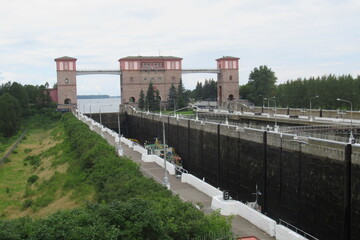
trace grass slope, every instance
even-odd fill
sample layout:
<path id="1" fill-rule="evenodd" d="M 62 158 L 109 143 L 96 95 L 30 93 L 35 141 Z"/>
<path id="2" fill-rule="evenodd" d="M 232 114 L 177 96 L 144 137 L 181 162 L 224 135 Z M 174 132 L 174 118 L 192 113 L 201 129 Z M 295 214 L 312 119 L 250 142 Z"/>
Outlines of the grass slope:
<path id="1" fill-rule="evenodd" d="M 83 181 L 73 169 L 69 169 L 70 164 L 74 161 L 70 148 L 64 140 L 64 130 L 60 122 L 58 121 L 40 121 L 44 124 L 33 124 L 29 121 L 29 130 L 26 136 L 8 158 L 6 163 L 0 166 L 0 218 L 15 218 L 24 216 L 37 217 L 43 217 L 48 215 L 61 209 L 67 209 L 77 207 L 83 205 L 87 201 L 92 201 L 94 193 L 93 189 L 89 184 L 83 183 L 80 188 L 79 183 Z M 29 180 L 31 176 L 34 180 Z"/>

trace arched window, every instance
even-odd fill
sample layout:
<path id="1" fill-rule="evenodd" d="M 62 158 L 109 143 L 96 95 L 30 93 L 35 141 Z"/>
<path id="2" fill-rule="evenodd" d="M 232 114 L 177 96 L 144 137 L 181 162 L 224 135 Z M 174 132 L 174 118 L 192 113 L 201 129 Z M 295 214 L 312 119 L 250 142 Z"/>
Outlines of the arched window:
<path id="1" fill-rule="evenodd" d="M 230 101 L 235 99 L 234 98 L 234 97 L 231 93 L 228 98 Z"/>
<path id="2" fill-rule="evenodd" d="M 68 98 L 64 100 L 64 104 L 71 104 L 71 100 Z"/>
<path id="3" fill-rule="evenodd" d="M 68 84 L 69 83 L 69 79 L 67 78 L 65 78 L 65 83 Z"/>
<path id="4" fill-rule="evenodd" d="M 129 100 L 130 103 L 134 103 L 135 102 L 135 98 L 134 97 L 130 97 Z"/>
<path id="5" fill-rule="evenodd" d="M 231 74 L 229 77 L 229 80 L 232 80 L 233 79 Z"/>

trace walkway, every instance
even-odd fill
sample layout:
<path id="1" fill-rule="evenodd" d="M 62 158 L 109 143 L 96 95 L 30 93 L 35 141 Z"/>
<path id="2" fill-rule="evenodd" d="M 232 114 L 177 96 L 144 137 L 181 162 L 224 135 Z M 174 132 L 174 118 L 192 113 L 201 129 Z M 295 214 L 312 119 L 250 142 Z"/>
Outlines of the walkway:
<path id="1" fill-rule="evenodd" d="M 182 183 L 180 178 L 176 178 L 176 176 L 168 174 L 170 185 L 171 191 L 176 194 L 184 201 L 191 202 L 200 209 L 206 214 L 213 212 L 211 208 L 211 198 L 198 190 L 192 186 L 186 183 Z M 124 151 L 124 154 L 132 160 L 140 165 L 140 168 L 144 175 L 155 179 L 157 182 L 162 183 L 164 176 L 164 169 L 155 163 L 142 162 L 141 158 L 141 154 L 131 149 L 126 145 L 122 143 L 122 147 Z M 254 225 L 239 216 L 234 216 L 232 223 L 232 230 L 235 235 L 239 237 L 254 236 L 261 240 L 273 240 L 276 239 L 271 237 L 259 229 Z M 111 135 L 106 132 L 103 132 L 103 135 L 110 145 L 116 146 L 115 139 Z M 93 126 L 94 131 L 100 135 L 101 131 L 99 127 Z M 90 122 L 86 122 L 89 126 L 90 126 Z"/>

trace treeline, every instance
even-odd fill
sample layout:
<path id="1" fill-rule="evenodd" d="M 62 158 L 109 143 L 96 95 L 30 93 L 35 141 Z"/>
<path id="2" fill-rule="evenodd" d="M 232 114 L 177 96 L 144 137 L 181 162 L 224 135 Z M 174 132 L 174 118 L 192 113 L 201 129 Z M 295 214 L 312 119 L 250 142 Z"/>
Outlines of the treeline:
<path id="1" fill-rule="evenodd" d="M 13 220 L 0 220 L 0 239 L 130 239 L 189 239 L 206 236 L 210 232 L 220 235 L 231 235 L 229 222 L 217 213 L 210 215 L 205 215 L 191 204 L 183 202 L 164 187 L 145 177 L 139 172 L 139 165 L 126 158 L 120 158 L 115 155 L 115 149 L 107 144 L 105 140 L 95 133 L 89 130 L 87 125 L 79 121 L 72 115 L 68 113 L 63 115 L 62 121 L 65 129 L 65 141 L 71 148 L 71 154 L 76 161 L 72 161 L 73 165 L 69 166 L 69 171 L 77 171 L 79 177 L 95 187 L 97 203 L 92 203 L 82 208 L 61 211 L 43 219 L 22 218 Z"/>
<path id="2" fill-rule="evenodd" d="M 338 76 L 334 75 L 328 75 L 320 77 L 314 77 L 287 81 L 286 83 L 277 85 L 275 97 L 281 107 L 302 108 L 309 108 L 310 102 L 310 98 L 312 98 L 312 107 L 326 109 L 350 109 L 351 105 L 345 102 L 337 101 L 337 98 L 349 101 L 353 104 L 353 109 L 360 109 L 360 75 L 355 78 L 350 75 L 342 75 Z"/>
<path id="3" fill-rule="evenodd" d="M 255 68 L 250 74 L 248 83 L 244 85 L 240 86 L 240 97 L 249 100 L 258 106 L 260 106 L 267 103 L 267 99 L 271 98 L 276 101 L 277 106 L 281 107 L 300 108 L 310 108 L 310 100 L 312 100 L 312 108 L 333 109 L 339 109 L 337 108 L 347 109 L 351 109 L 351 104 L 343 101 L 338 101 L 337 98 L 349 101 L 353 104 L 353 109 L 360 109 L 360 78 L 359 74 L 356 79 L 350 75 L 342 75 L 338 76 L 330 74 L 321 77 L 299 78 L 295 80 L 289 80 L 285 83 L 276 85 L 277 78 L 274 71 L 266 66 L 260 66 L 259 68 Z M 273 101 L 271 101 L 270 105 L 274 105 Z"/>
<path id="4" fill-rule="evenodd" d="M 191 92 L 185 89 L 181 79 L 177 88 L 172 82 L 168 95 L 167 100 L 165 104 L 162 100 L 158 89 L 154 89 L 154 86 L 152 82 L 149 83 L 148 89 L 145 96 L 145 94 L 143 90 L 140 91 L 138 106 L 141 110 L 158 111 L 161 109 L 159 108 L 170 110 L 172 111 L 186 107 L 190 101 L 190 96 Z"/>
<path id="5" fill-rule="evenodd" d="M 51 100 L 49 90 L 47 92 L 48 84 L 36 86 L 30 85 L 22 85 L 16 82 L 10 82 L 0 85 L 0 135 L 7 137 L 14 135 L 19 129 L 21 125 L 21 121 L 23 118 L 35 113 L 40 109 L 43 108 L 55 107 L 56 105 Z"/>
<path id="6" fill-rule="evenodd" d="M 196 88 L 192 91 L 192 98 L 196 101 L 216 101 L 217 99 L 217 82 L 212 79 L 208 80 L 206 78 L 204 84 L 201 83 L 203 82 L 197 82 Z"/>

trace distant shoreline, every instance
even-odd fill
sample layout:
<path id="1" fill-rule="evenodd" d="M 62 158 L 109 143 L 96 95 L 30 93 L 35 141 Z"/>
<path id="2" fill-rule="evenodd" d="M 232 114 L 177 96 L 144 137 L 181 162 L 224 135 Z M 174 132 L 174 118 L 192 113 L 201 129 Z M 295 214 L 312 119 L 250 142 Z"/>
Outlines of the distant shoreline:
<path id="1" fill-rule="evenodd" d="M 77 99 L 101 99 L 116 98 L 120 98 L 120 96 L 116 96 L 102 95 L 79 95 L 78 94 Z"/>

